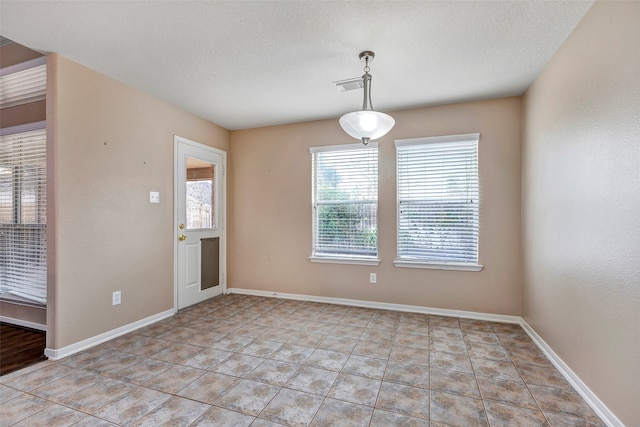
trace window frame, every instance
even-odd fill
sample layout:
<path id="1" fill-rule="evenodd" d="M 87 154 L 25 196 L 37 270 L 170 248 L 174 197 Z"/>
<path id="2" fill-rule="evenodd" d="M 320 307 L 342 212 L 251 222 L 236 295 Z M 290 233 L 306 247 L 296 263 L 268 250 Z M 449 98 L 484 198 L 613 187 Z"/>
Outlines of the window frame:
<path id="1" fill-rule="evenodd" d="M 425 145 L 436 143 L 458 142 L 475 141 L 475 154 L 477 170 L 476 171 L 478 191 L 475 214 L 479 224 L 480 218 L 480 203 L 479 199 L 480 195 L 479 156 L 479 149 L 480 133 L 465 134 L 430 137 L 395 140 L 396 152 L 396 257 L 394 261 L 394 266 L 402 268 L 416 268 L 449 270 L 472 271 L 478 272 L 482 270 L 483 265 L 479 263 L 479 243 L 480 228 L 478 223 L 477 231 L 475 236 L 477 244 L 475 252 L 476 257 L 475 262 L 468 262 L 437 260 L 430 260 L 426 258 L 410 258 L 401 256 L 401 239 L 400 235 L 401 231 L 401 204 L 400 161 L 399 151 L 404 147 Z"/>
<path id="2" fill-rule="evenodd" d="M 314 147 L 310 147 L 312 172 L 312 195 L 311 199 L 312 215 L 312 254 L 308 258 L 311 262 L 318 263 L 352 264 L 355 265 L 379 265 L 380 261 L 379 257 L 378 230 L 379 193 L 378 189 L 379 181 L 379 161 L 378 142 L 373 141 L 366 145 L 359 143 L 353 144 L 335 145 Z M 376 234 L 376 251 L 375 256 L 358 255 L 350 254 L 324 254 L 316 252 L 317 248 L 316 244 L 318 223 L 317 218 L 318 213 L 317 186 L 318 181 L 316 161 L 318 153 L 359 150 L 370 150 L 372 149 L 376 150 L 376 170 L 375 174 L 376 186 L 375 208 L 376 210 L 376 222 L 375 226 Z M 360 202 L 354 201 L 353 204 L 362 204 L 366 202 Z M 369 200 L 368 204 L 373 203 Z"/>

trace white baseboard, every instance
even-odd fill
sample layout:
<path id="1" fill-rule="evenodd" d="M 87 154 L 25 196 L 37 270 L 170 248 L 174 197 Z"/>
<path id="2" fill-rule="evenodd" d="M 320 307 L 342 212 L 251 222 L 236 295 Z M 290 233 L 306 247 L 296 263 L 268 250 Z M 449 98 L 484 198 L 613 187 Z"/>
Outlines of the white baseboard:
<path id="1" fill-rule="evenodd" d="M 255 290 L 239 288 L 228 288 L 227 293 L 261 296 L 315 302 L 379 309 L 410 312 L 471 319 L 509 323 L 515 323 L 520 324 L 521 317 L 515 316 L 455 310 L 409 305 L 379 302 L 374 301 L 358 300 L 330 297 L 313 296 L 307 295 Z"/>
<path id="2" fill-rule="evenodd" d="M 480 320 L 519 324 L 562 374 L 591 407 L 603 420 L 609 427 L 624 427 L 624 425 L 569 367 L 544 341 L 522 317 L 518 316 L 503 315 L 465 311 L 434 308 L 418 306 L 359 300 L 285 293 L 237 288 L 228 288 L 226 293 L 261 296 L 297 300 L 354 306 L 399 311 L 404 311 Z"/>
<path id="3" fill-rule="evenodd" d="M 176 311 L 172 308 L 163 312 L 159 313 L 137 321 L 112 330 L 70 345 L 59 349 L 55 349 L 45 348 L 45 356 L 52 360 L 58 360 L 102 343 L 117 337 L 131 332 L 143 327 L 174 315 Z"/>
<path id="4" fill-rule="evenodd" d="M 571 369 L 551 348 L 535 331 L 524 319 L 521 319 L 521 326 L 534 342 L 574 388 L 605 423 L 611 427 L 624 427 L 624 425 L 614 414 L 589 388 Z"/>
<path id="5" fill-rule="evenodd" d="M 0 321 L 6 323 L 29 328 L 37 330 L 46 331 L 48 326 L 41 324 L 37 323 L 9 317 L 4 316 L 0 316 Z"/>

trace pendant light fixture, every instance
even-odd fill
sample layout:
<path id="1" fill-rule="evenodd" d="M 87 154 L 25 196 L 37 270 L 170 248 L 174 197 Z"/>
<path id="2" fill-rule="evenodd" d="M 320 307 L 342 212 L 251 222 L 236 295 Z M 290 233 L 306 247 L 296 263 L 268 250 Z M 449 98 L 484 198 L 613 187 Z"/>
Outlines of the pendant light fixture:
<path id="1" fill-rule="evenodd" d="M 355 138 L 362 140 L 363 144 L 367 145 L 370 140 L 380 138 L 389 132 L 395 124 L 395 120 L 390 116 L 384 113 L 374 111 L 371 102 L 371 81 L 372 77 L 369 73 L 370 69 L 369 64 L 375 56 L 374 52 L 370 51 L 364 51 L 359 54 L 360 60 L 365 60 L 364 75 L 362 76 L 364 95 L 362 110 L 345 114 L 339 120 L 340 125 L 346 133 Z"/>

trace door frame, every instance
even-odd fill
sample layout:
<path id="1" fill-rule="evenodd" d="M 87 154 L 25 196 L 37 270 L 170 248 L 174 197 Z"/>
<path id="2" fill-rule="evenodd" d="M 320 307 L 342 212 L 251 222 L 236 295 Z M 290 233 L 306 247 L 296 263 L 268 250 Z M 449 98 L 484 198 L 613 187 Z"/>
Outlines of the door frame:
<path id="1" fill-rule="evenodd" d="M 226 295 L 227 285 L 226 279 L 227 267 L 227 229 L 226 225 L 227 207 L 227 178 L 226 174 L 227 166 L 227 152 L 174 134 L 174 161 L 173 190 L 174 195 L 173 200 L 173 211 L 172 226 L 174 250 L 174 313 L 178 313 L 178 231 L 178 193 L 177 189 L 178 173 L 179 168 L 184 166 L 179 164 L 178 151 L 179 145 L 186 145 L 215 153 L 222 156 L 222 181 L 221 185 L 222 193 L 220 199 L 222 203 L 222 209 L 219 210 L 221 232 L 220 243 L 220 277 L 222 289 L 222 295 Z"/>

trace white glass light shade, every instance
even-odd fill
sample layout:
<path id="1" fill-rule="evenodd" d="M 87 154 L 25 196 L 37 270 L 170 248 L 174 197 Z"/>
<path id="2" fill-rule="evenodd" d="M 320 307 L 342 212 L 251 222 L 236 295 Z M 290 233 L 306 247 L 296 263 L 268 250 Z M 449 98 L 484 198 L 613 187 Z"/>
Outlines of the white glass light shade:
<path id="1" fill-rule="evenodd" d="M 339 122 L 344 131 L 351 136 L 357 139 L 367 139 L 374 140 L 383 136 L 391 130 L 395 124 L 395 120 L 390 116 L 381 112 L 366 110 L 368 111 L 357 111 L 345 114 L 340 118 Z"/>

